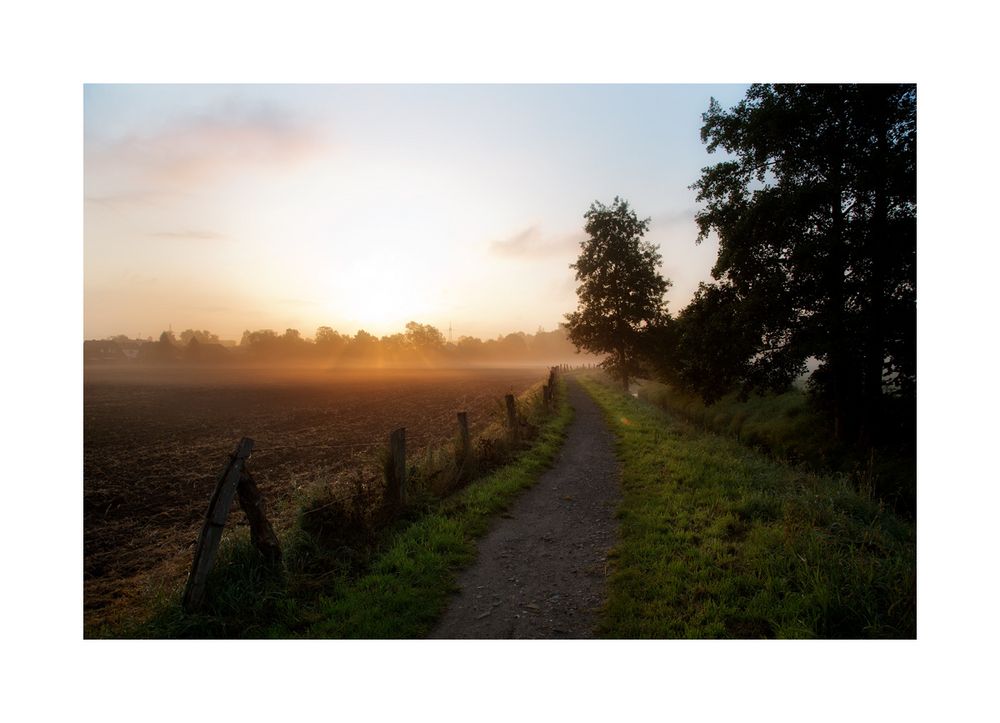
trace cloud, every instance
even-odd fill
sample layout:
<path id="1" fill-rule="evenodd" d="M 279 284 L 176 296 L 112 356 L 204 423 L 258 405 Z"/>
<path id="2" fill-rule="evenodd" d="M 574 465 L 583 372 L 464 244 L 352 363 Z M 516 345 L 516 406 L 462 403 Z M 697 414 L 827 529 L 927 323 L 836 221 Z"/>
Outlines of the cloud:
<path id="1" fill-rule="evenodd" d="M 125 136 L 106 141 L 90 140 L 85 149 L 87 200 L 93 203 L 145 202 L 162 194 L 181 193 L 231 175 L 270 171 L 306 160 L 324 149 L 326 145 L 317 127 L 302 124 L 271 106 L 225 103 L 209 112 L 181 119 L 152 133 Z"/>
<path id="2" fill-rule="evenodd" d="M 490 252 L 496 255 L 511 258 L 536 258 L 571 255 L 577 251 L 581 240 L 586 236 L 583 232 L 577 232 L 560 235 L 545 235 L 536 224 L 525 228 L 509 237 L 491 242 L 489 248 Z"/>
<path id="3" fill-rule="evenodd" d="M 122 206 L 131 205 L 151 205 L 161 201 L 181 195 L 176 193 L 167 193 L 149 190 L 143 191 L 130 191 L 124 190 L 117 192 L 107 192 L 102 195 L 85 195 L 84 200 L 85 204 L 94 204 L 108 209 L 115 210 Z"/>
<path id="4" fill-rule="evenodd" d="M 694 205 L 679 211 L 675 210 L 667 211 L 658 214 L 652 218 L 652 226 L 680 226 L 693 225 L 698 210 Z"/>
<path id="5" fill-rule="evenodd" d="M 151 233 L 150 236 L 158 238 L 185 240 L 223 240 L 227 238 L 224 234 L 211 231 L 199 230 L 184 230 L 182 231 L 164 231 Z"/>

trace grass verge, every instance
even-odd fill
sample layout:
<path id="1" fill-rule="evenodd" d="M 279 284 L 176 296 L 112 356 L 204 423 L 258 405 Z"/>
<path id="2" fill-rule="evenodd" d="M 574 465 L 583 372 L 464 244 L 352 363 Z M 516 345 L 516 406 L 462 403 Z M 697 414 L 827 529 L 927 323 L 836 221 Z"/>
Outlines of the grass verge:
<path id="1" fill-rule="evenodd" d="M 765 449 L 791 462 L 805 461 L 817 466 L 828 466 L 836 451 L 832 424 L 812 407 L 806 394 L 796 387 L 783 393 L 752 394 L 742 401 L 736 393 L 727 395 L 711 405 L 705 405 L 699 396 L 678 390 L 668 384 L 647 380 L 638 390 L 639 398 L 679 414 L 692 421 L 716 432 L 732 435 L 747 444 Z"/>
<path id="2" fill-rule="evenodd" d="M 614 565 L 600 627 L 601 635 L 616 638 L 912 638 L 916 636 L 916 526 L 896 516 L 875 498 L 859 494 L 844 476 L 822 475 L 783 463 L 730 437 L 704 431 L 679 416 L 624 395 L 591 376 L 582 377 L 582 384 L 604 410 L 616 437 L 622 466 L 623 500 L 619 511 L 620 540 L 612 554 Z"/>
<path id="3" fill-rule="evenodd" d="M 817 410 L 802 389 L 792 388 L 783 393 L 752 394 L 743 400 L 734 392 L 707 406 L 700 397 L 659 382 L 646 381 L 638 390 L 639 397 L 712 431 L 733 436 L 745 443 L 769 452 L 781 459 L 794 464 L 802 463 L 817 471 L 831 470 L 849 475 L 856 487 L 865 487 L 890 504 L 898 512 L 912 518 L 916 510 L 916 457 L 913 446 L 915 438 L 906 444 L 907 434 L 895 430 L 895 444 L 886 443 L 875 449 L 862 449 L 835 441 L 832 420 Z M 901 421 L 916 411 L 886 408 L 886 414 Z"/>
<path id="4" fill-rule="evenodd" d="M 487 530 L 494 515 L 508 507 L 518 492 L 532 485 L 555 458 L 573 414 L 565 395 L 565 382 L 559 380 L 555 412 L 540 420 L 533 442 L 510 461 L 442 500 L 426 494 L 414 502 L 400 519 L 379 533 L 377 542 L 367 550 L 351 544 L 325 544 L 317 551 L 317 540 L 300 527 L 291 532 L 285 566 L 269 569 L 241 530 L 235 530 L 225 540 L 209 584 L 210 594 L 203 614 L 184 614 L 179 607 L 177 590 L 162 598 L 152 619 L 125 633 L 125 637 L 178 638 L 412 638 L 426 635 L 443 612 L 455 587 L 456 571 L 475 557 L 475 540 Z"/>

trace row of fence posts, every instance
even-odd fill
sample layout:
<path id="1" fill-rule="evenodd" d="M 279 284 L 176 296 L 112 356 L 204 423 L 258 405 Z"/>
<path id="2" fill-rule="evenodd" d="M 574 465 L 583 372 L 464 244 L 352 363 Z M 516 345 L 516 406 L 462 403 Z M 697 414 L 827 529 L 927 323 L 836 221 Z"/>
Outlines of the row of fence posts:
<path id="1" fill-rule="evenodd" d="M 199 538 L 192 566 L 183 595 L 183 608 L 190 613 L 197 610 L 203 602 L 208 576 L 217 555 L 223 531 L 234 497 L 238 500 L 249 522 L 251 542 L 269 563 L 279 563 L 281 559 L 280 543 L 266 516 L 261 495 L 253 477 L 246 466 L 255 445 L 253 438 L 243 437 L 230 456 L 213 493 Z M 404 507 L 407 501 L 406 478 L 406 427 L 399 427 L 389 434 L 391 461 L 387 476 L 387 494 L 392 504 Z M 520 427 L 514 395 L 509 393 L 505 397 L 507 439 L 513 447 L 521 442 Z M 463 466 L 470 457 L 472 451 L 467 412 L 457 412 L 462 461 Z M 553 407 L 557 365 L 550 368 L 547 384 L 542 387 L 543 406 L 547 411 Z"/>

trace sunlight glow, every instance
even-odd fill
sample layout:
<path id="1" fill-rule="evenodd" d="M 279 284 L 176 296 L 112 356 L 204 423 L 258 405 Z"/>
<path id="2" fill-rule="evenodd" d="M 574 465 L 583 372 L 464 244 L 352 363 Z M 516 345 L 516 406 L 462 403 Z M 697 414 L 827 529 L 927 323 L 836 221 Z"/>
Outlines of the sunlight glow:
<path id="1" fill-rule="evenodd" d="M 297 328 L 308 338 L 322 324 L 350 334 L 361 328 L 379 335 L 399 332 L 410 319 L 486 338 L 517 330 L 553 329 L 576 304 L 572 270 L 584 212 L 593 200 L 623 194 L 653 220 L 651 236 L 664 250 L 664 270 L 675 282 L 673 294 L 683 301 L 708 274 L 714 249 L 695 246 L 691 184 L 704 160 L 697 136 L 698 121 L 710 95 L 741 95 L 743 87 L 645 86 L 609 88 L 601 86 L 87 86 L 85 93 L 85 335 L 92 339 L 119 333 L 155 335 L 169 326 L 212 329 L 225 338 L 238 339 L 244 329 Z M 665 113 L 684 121 L 669 123 Z"/>

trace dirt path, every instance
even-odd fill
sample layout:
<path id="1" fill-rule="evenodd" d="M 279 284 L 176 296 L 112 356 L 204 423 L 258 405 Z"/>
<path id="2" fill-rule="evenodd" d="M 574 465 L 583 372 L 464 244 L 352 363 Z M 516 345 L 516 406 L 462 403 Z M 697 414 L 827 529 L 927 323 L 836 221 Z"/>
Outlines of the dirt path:
<path id="1" fill-rule="evenodd" d="M 615 539 L 617 525 L 613 515 L 619 496 L 619 473 L 613 447 L 613 438 L 596 404 L 575 380 L 568 378 L 568 395 L 575 412 L 563 449 L 553 468 L 544 474 L 534 487 L 524 493 L 479 544 L 477 562 L 459 576 L 460 590 L 430 638 L 591 638 L 598 608 L 603 601 L 607 568 L 607 553 Z"/>

